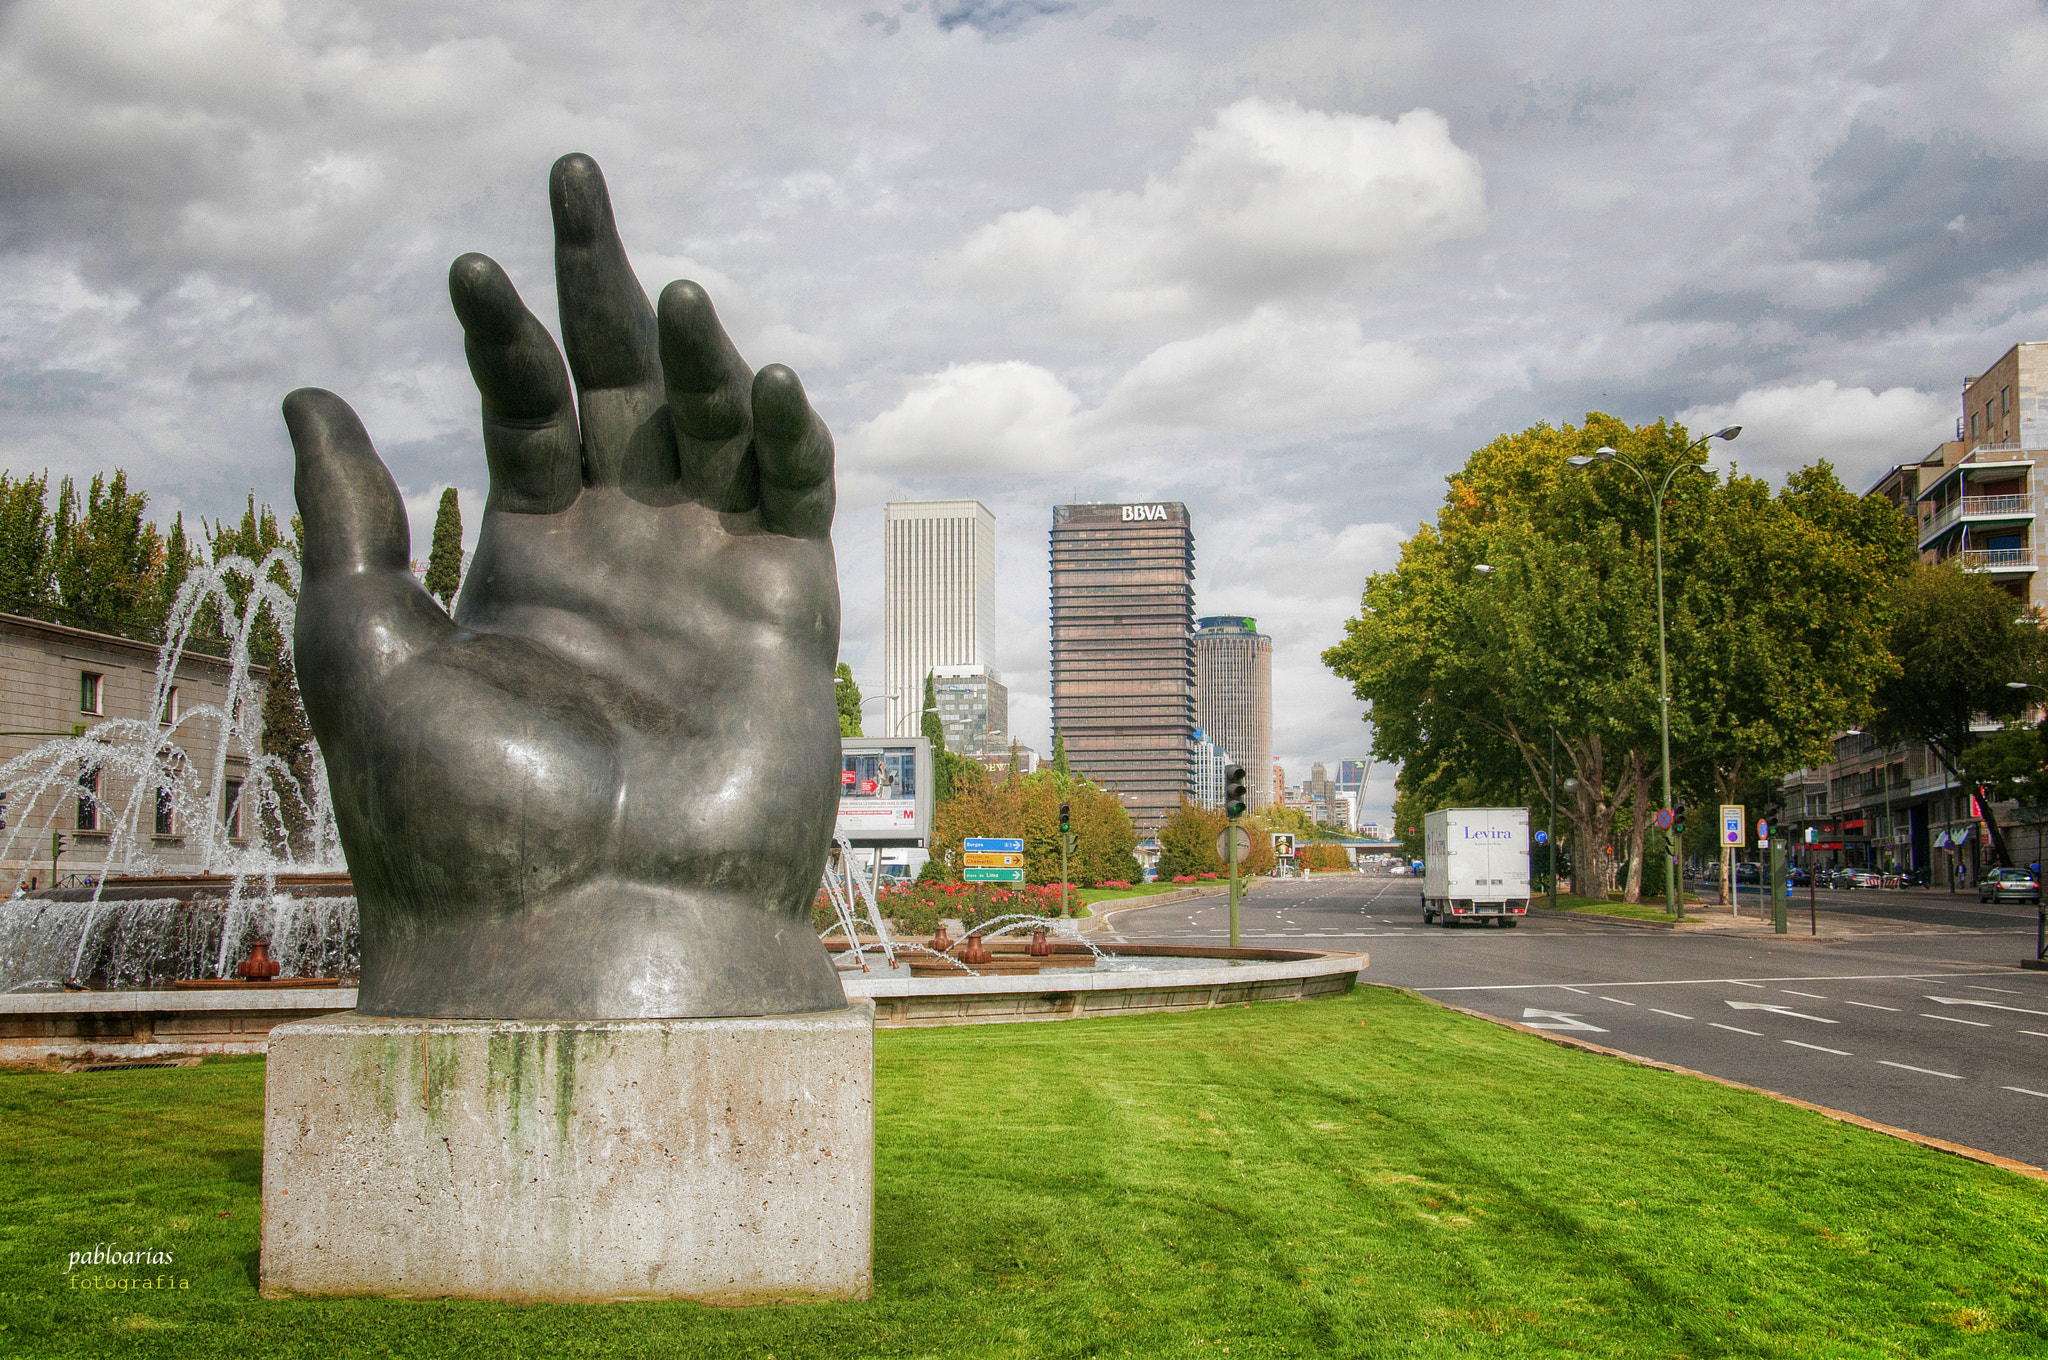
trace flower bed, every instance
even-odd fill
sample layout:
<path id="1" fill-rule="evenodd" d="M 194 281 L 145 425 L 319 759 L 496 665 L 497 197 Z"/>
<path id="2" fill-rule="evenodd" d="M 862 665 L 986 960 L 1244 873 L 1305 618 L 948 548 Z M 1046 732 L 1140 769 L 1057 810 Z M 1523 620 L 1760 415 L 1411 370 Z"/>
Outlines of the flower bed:
<path id="1" fill-rule="evenodd" d="M 972 929 L 976 924 L 1002 916 L 1026 913 L 1057 917 L 1060 911 L 1060 885 L 973 885 L 953 883 L 925 883 L 883 887 L 876 899 L 883 916 L 898 922 L 910 933 L 930 933 L 941 919 L 958 919 Z M 829 900 L 821 891 L 814 900 L 812 915 L 814 928 L 822 932 L 837 920 Z"/>

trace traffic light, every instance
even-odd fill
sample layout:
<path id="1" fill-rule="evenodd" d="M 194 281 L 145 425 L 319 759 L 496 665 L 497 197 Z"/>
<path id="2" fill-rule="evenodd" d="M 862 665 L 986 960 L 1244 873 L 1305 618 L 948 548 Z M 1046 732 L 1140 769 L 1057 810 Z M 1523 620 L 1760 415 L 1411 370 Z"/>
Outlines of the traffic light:
<path id="1" fill-rule="evenodd" d="M 1063 835 L 1071 831 L 1071 803 L 1060 803 L 1059 808 L 1059 829 Z"/>
<path id="2" fill-rule="evenodd" d="M 1224 803 L 1227 816 L 1234 819 L 1245 814 L 1248 806 L 1248 775 L 1245 767 L 1239 764 L 1230 764 L 1224 770 Z"/>
<path id="3" fill-rule="evenodd" d="M 1674 817 L 1673 830 L 1674 837 L 1681 840 L 1685 833 L 1685 823 L 1686 805 L 1681 802 L 1675 804 L 1673 810 Z"/>

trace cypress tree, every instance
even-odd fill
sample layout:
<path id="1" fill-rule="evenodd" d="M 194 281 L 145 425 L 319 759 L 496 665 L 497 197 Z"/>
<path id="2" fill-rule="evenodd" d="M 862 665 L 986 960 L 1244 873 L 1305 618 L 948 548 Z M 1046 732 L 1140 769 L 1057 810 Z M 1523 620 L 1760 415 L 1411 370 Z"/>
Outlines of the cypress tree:
<path id="1" fill-rule="evenodd" d="M 272 665 L 264 693 L 262 747 L 264 754 L 276 758 L 285 770 L 270 772 L 276 800 L 276 827 L 265 827 L 275 850 L 288 853 L 296 860 L 310 856 L 312 813 L 308 795 L 314 780 L 313 761 L 314 741 L 296 684 L 290 650 L 281 650 Z"/>
<path id="2" fill-rule="evenodd" d="M 432 542 L 424 584 L 428 592 L 440 600 L 444 607 L 452 613 L 453 602 L 460 584 L 462 557 L 462 526 L 456 487 L 450 486 L 444 490 L 440 500 L 432 536 Z"/>

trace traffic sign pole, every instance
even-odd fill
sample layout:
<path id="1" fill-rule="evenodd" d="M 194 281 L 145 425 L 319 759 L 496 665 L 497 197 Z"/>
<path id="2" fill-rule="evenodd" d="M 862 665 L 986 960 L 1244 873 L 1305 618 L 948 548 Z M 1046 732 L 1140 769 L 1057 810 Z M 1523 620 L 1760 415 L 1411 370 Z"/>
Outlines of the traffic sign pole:
<path id="1" fill-rule="evenodd" d="M 1239 948 L 1240 932 L 1240 887 L 1238 870 L 1239 852 L 1239 828 L 1233 819 L 1227 825 L 1225 834 L 1228 844 L 1229 908 L 1229 933 L 1230 947 Z"/>

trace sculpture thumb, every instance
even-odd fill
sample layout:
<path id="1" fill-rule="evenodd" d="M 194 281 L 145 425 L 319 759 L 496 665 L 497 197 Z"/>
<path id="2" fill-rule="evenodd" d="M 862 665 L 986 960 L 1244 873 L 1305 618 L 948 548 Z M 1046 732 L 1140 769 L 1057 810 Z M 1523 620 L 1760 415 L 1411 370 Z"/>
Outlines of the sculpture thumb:
<path id="1" fill-rule="evenodd" d="M 334 393 L 308 387 L 289 394 L 282 407 L 296 456 L 295 495 L 304 529 L 301 588 L 295 635 L 299 680 L 312 710 L 315 690 L 325 683 L 344 685 L 372 680 L 448 634 L 453 626 L 409 569 L 410 535 L 402 499 L 355 412 Z"/>

